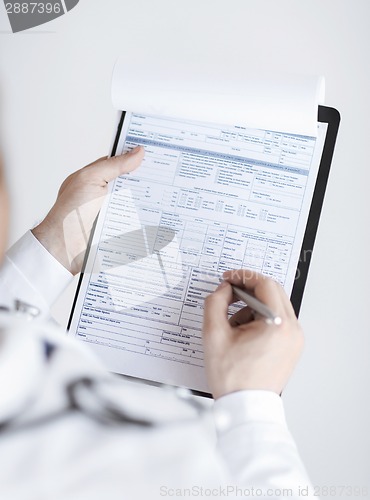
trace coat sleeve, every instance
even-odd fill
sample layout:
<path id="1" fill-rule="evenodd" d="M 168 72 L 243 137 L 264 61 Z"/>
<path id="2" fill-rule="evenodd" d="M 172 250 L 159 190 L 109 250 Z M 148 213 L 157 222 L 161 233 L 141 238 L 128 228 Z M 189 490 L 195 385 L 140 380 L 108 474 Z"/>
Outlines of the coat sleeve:
<path id="1" fill-rule="evenodd" d="M 299 455 L 296 445 L 287 427 L 282 400 L 277 394 L 267 391 L 249 390 L 236 392 L 223 397 L 216 401 L 214 405 L 214 415 L 218 441 L 218 450 L 231 478 L 238 485 L 248 488 L 249 493 L 254 487 L 254 496 L 265 498 L 291 498 L 295 499 L 308 498 L 317 499 L 307 473 Z"/>
<path id="2" fill-rule="evenodd" d="M 13 308 L 14 300 L 18 299 L 39 309 L 42 316 L 47 316 L 51 306 L 71 281 L 73 277 L 41 244 L 33 235 L 30 230 L 12 246 L 7 253 L 0 271 L 0 305 Z"/>

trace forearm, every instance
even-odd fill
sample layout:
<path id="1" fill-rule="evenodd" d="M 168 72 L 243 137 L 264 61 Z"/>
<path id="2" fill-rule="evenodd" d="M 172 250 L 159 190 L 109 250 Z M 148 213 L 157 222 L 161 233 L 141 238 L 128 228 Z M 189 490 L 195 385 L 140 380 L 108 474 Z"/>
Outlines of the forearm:
<path id="1" fill-rule="evenodd" d="M 30 231 L 29 231 L 16 243 L 9 250 L 6 255 L 4 263 L 0 271 L 0 305 L 5 305 L 12 308 L 15 299 L 20 300 L 36 307 L 40 310 L 41 314 L 46 315 L 50 307 L 55 301 L 72 279 L 72 275 L 40 244 Z"/>
<path id="2" fill-rule="evenodd" d="M 214 412 L 218 438 L 218 449 L 232 478 L 237 484 L 250 489 L 260 489 L 267 498 L 275 489 L 283 499 L 285 489 L 285 495 L 290 498 L 301 498 L 303 489 L 305 498 L 314 498 L 312 486 L 300 457 L 294 441 L 287 428 L 282 401 L 278 395 L 267 391 L 241 391 L 221 398 L 215 402 Z M 308 496 L 305 495 L 308 487 Z"/>

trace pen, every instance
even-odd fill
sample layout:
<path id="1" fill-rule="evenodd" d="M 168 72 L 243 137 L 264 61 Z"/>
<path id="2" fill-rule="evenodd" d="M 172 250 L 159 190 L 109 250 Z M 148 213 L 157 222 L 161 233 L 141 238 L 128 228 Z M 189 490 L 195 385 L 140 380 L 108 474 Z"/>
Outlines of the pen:
<path id="1" fill-rule="evenodd" d="M 233 292 L 235 295 L 237 297 L 251 308 L 255 312 L 259 314 L 265 318 L 266 323 L 270 324 L 279 325 L 282 323 L 281 317 L 276 315 L 264 304 L 255 297 L 251 295 L 244 290 L 236 286 L 232 285 Z"/>

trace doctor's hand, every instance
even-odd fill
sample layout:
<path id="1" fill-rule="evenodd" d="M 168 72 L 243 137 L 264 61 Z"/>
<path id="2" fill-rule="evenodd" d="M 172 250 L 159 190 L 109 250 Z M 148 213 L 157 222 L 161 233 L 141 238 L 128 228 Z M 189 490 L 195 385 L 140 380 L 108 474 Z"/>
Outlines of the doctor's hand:
<path id="1" fill-rule="evenodd" d="M 80 272 L 82 267 L 84 256 L 92 227 L 108 191 L 108 182 L 123 174 L 133 171 L 139 166 L 144 156 L 144 147 L 137 147 L 130 152 L 116 157 L 100 159 L 72 174 L 64 181 L 59 191 L 56 202 L 42 223 L 31 231 L 34 235 L 49 252 L 67 269 L 73 274 Z"/>
<path id="2" fill-rule="evenodd" d="M 241 390 L 266 390 L 281 393 L 289 378 L 298 360 L 303 347 L 303 334 L 291 304 L 282 287 L 276 282 L 249 270 L 237 270 L 224 273 L 224 281 L 217 290 L 206 298 L 205 303 L 203 329 L 203 340 L 207 378 L 210 389 L 215 399 L 227 394 Z M 238 300 L 233 295 L 231 283 L 252 292 L 260 301 L 264 303 L 283 320 L 280 325 L 268 325 L 262 317 L 255 317 L 249 307 L 243 308 L 228 320 L 228 306 Z"/>

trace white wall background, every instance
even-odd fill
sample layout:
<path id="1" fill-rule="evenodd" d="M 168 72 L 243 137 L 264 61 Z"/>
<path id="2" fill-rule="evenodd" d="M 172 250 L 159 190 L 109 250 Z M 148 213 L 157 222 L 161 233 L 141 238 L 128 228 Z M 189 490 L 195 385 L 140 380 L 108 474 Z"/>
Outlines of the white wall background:
<path id="1" fill-rule="evenodd" d="M 1 134 L 12 200 L 11 243 L 46 213 L 52 204 L 61 181 L 71 172 L 108 152 L 117 115 L 110 102 L 110 77 L 116 57 L 124 51 L 143 63 L 154 58 L 162 65 L 185 65 L 202 64 L 230 72 L 239 65 L 250 65 L 290 72 L 324 74 L 327 81 L 327 104 L 339 108 L 342 122 L 301 314 L 301 319 L 306 335 L 306 349 L 302 360 L 284 395 L 289 423 L 314 484 L 329 485 L 370 486 L 370 433 L 368 427 L 370 420 L 369 307 L 369 153 L 370 133 L 369 0 L 189 0 L 185 1 L 157 0 L 80 0 L 80 4 L 66 16 L 28 32 L 11 35 L 3 4 L 0 5 L 0 74 Z M 72 286 L 55 308 L 55 314 L 62 323 L 66 322 L 73 293 Z"/>

